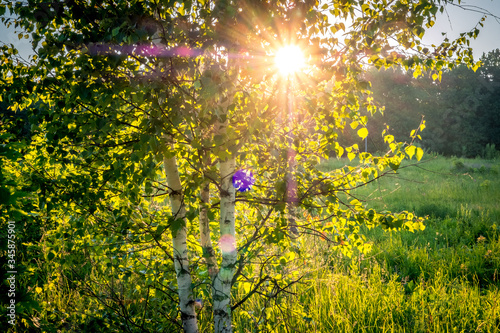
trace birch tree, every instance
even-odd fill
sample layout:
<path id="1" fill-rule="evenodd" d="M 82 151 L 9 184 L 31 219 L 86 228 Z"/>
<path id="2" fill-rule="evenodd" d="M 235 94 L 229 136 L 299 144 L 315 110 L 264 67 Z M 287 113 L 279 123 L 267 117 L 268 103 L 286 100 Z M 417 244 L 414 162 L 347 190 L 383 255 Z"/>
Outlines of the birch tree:
<path id="1" fill-rule="evenodd" d="M 10 21 L 31 36 L 35 53 L 28 63 L 17 61 L 12 46 L 2 46 L 2 97 L 12 111 L 30 111 L 32 139 L 22 164 L 43 179 L 45 190 L 38 193 L 38 212 L 48 223 L 43 248 L 45 267 L 61 281 L 76 286 L 86 305 L 66 315 L 84 326 L 95 325 L 121 331 L 200 331 L 233 332 L 231 313 L 256 293 L 271 298 L 302 278 L 285 269 L 307 244 L 307 237 L 320 237 L 350 256 L 354 248 L 367 252 L 368 246 L 359 231 L 361 226 L 416 230 L 423 229 L 422 219 L 409 212 L 377 212 L 366 208 L 351 190 L 397 170 L 403 158 L 422 157 L 423 152 L 413 144 L 424 123 L 403 143 L 386 134 L 387 153 L 378 157 L 360 151 L 356 145 L 344 147 L 338 143 L 342 131 L 351 128 L 363 139 L 368 135 L 360 109 L 377 112 L 377 106 L 370 96 L 370 83 L 362 78 L 367 67 L 403 66 L 417 75 L 428 69 L 438 76 L 442 68 L 462 61 L 476 68 L 467 40 L 478 35 L 477 28 L 454 41 L 444 40 L 440 46 L 420 45 L 427 26 L 432 26 L 437 12 L 453 1 L 283 1 L 54 1 L 2 2 L 0 12 L 18 15 Z M 286 45 L 294 45 L 304 53 L 305 65 L 293 73 L 293 92 L 275 63 L 275 55 Z M 359 166 L 323 172 L 316 165 L 331 155 L 359 160 Z M 212 311 L 212 325 L 198 320 L 196 308 L 201 306 L 200 297 Z M 46 280 L 46 292 L 62 291 Z M 246 180 L 239 185 L 236 172 L 243 172 Z M 235 287 L 244 291 L 244 295 L 234 298 Z M 54 311 L 50 304 L 44 304 L 44 311 Z"/>

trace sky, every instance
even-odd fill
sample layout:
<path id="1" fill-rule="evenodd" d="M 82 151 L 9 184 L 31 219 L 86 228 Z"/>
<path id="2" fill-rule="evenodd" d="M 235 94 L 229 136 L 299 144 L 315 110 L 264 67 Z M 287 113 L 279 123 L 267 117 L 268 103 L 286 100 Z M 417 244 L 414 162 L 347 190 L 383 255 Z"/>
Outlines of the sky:
<path id="1" fill-rule="evenodd" d="M 424 38 L 424 43 L 429 44 L 439 44 L 443 39 L 442 32 L 446 32 L 449 39 L 457 38 L 461 32 L 469 31 L 475 27 L 485 11 L 491 13 L 484 22 L 484 27 L 476 40 L 471 41 L 471 45 L 474 51 L 474 56 L 477 60 L 483 54 L 495 49 L 500 49 L 500 0 L 462 0 L 462 5 L 470 10 L 466 10 L 453 6 L 448 6 L 448 10 L 437 19 L 436 23 L 426 34 Z M 6 28 L 0 21 L 0 46 L 4 43 L 10 44 L 14 44 L 19 51 L 21 56 L 25 59 L 32 53 L 30 41 L 26 39 L 19 40 L 14 28 Z"/>
<path id="2" fill-rule="evenodd" d="M 483 23 L 484 25 L 481 32 L 476 40 L 472 40 L 470 44 L 474 51 L 474 57 L 478 58 L 486 53 L 495 49 L 500 49 L 500 0 L 463 0 L 461 4 L 469 9 L 467 10 L 462 9 L 455 6 L 448 6 L 448 10 L 436 20 L 436 24 L 425 33 L 424 40 L 427 44 L 436 44 L 442 41 L 444 37 L 442 36 L 441 32 L 446 32 L 449 39 L 459 38 L 459 33 L 469 31 L 475 27 L 486 10 L 494 15 L 489 15 Z"/>

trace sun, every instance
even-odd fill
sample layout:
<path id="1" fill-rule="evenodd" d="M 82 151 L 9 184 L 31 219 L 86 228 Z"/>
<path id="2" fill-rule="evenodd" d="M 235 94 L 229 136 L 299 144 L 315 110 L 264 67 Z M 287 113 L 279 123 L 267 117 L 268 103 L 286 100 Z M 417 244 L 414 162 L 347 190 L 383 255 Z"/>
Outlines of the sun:
<path id="1" fill-rule="evenodd" d="M 304 67 L 306 63 L 306 60 L 304 54 L 298 45 L 288 45 L 281 48 L 276 52 L 275 57 L 275 65 L 279 71 L 283 76 L 288 76 L 295 73 Z"/>

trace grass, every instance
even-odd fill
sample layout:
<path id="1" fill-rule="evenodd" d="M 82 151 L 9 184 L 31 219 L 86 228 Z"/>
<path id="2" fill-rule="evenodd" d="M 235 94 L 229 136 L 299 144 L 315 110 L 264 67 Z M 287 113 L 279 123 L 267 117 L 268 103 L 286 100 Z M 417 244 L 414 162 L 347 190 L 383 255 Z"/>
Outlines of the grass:
<path id="1" fill-rule="evenodd" d="M 421 216 L 428 216 L 425 230 L 421 232 L 384 232 L 380 229 L 362 230 L 374 247 L 370 254 L 347 258 L 319 241 L 309 240 L 309 251 L 314 260 L 308 263 L 298 263 L 296 268 L 309 273 L 304 283 L 296 284 L 287 292 L 271 300 L 256 296 L 234 313 L 236 332 L 500 332 L 500 188 L 500 161 L 452 159 L 433 157 L 420 164 L 412 165 L 407 162 L 392 176 L 383 178 L 361 189 L 356 193 L 368 206 L 376 209 L 409 210 Z M 344 160 L 330 160 L 322 165 L 325 169 L 343 166 Z"/>
<path id="2" fill-rule="evenodd" d="M 408 210 L 427 217 L 425 230 L 420 232 L 385 232 L 381 229 L 361 230 L 373 247 L 370 254 L 358 254 L 350 258 L 318 238 L 301 238 L 294 246 L 301 246 L 303 253 L 290 260 L 281 274 L 285 279 L 291 271 L 304 278 L 276 296 L 266 297 L 275 294 L 277 284 L 266 283 L 233 313 L 234 332 L 260 332 L 278 333 L 343 332 L 500 332 L 500 160 L 454 159 L 432 156 L 422 163 L 405 162 L 397 172 L 356 190 L 354 194 L 370 208 L 395 211 Z M 109 310 L 104 304 L 88 303 L 88 298 L 66 291 L 65 286 L 58 282 L 56 271 L 45 293 L 40 295 L 44 312 L 41 322 L 48 327 L 60 327 L 46 332 L 106 331 L 115 332 L 126 326 L 118 310 Z M 154 324 L 158 315 L 159 331 L 174 331 L 179 328 L 170 324 L 170 318 L 178 318 L 176 298 L 170 295 L 151 296 L 148 301 L 155 313 L 146 317 L 145 303 L 136 289 L 130 290 L 130 295 L 136 295 L 138 301 L 125 310 L 142 322 L 146 318 Z M 213 331 L 211 304 L 206 305 L 199 313 L 200 333 Z M 344 166 L 347 161 L 332 159 L 320 165 L 327 170 Z M 240 300 L 246 293 L 242 284 L 233 289 Z M 141 286 L 143 277 L 138 275 L 128 284 Z M 200 286 L 207 294 L 210 289 Z"/>
<path id="3" fill-rule="evenodd" d="M 448 159 L 441 157 L 432 157 L 418 164 L 410 161 L 404 161 L 397 174 L 389 175 L 376 182 L 370 184 L 357 192 L 367 203 L 371 207 L 379 210 L 383 209 L 415 211 L 420 216 L 430 215 L 432 217 L 444 218 L 448 216 L 455 216 L 464 206 L 476 213 L 487 210 L 500 218 L 499 200 L 500 196 L 500 163 L 478 159 L 469 160 Z M 345 161 L 333 159 L 324 164 L 323 168 L 328 169 L 344 166 Z"/>

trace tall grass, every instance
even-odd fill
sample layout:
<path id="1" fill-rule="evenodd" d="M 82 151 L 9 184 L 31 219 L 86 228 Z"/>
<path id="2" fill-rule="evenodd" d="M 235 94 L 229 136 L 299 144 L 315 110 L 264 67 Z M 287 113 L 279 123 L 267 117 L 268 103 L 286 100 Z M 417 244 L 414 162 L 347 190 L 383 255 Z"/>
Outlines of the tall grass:
<path id="1" fill-rule="evenodd" d="M 296 267 L 304 273 L 305 279 L 291 288 L 288 293 L 283 293 L 272 300 L 256 295 L 234 313 L 236 332 L 500 332 L 500 190 L 499 163 L 485 160 L 461 160 L 435 157 L 417 165 L 404 164 L 397 174 L 391 175 L 360 189 L 356 194 L 365 200 L 367 206 L 378 209 L 409 210 L 428 218 L 424 232 L 387 232 L 377 229 L 363 231 L 374 247 L 367 257 L 361 254 L 348 259 L 333 249 L 328 249 L 320 242 L 311 239 L 308 251 L 315 260 Z M 343 166 L 344 160 L 333 160 L 322 165 L 325 169 Z"/>
<path id="2" fill-rule="evenodd" d="M 260 321 L 242 313 L 259 314 L 264 306 L 266 299 L 254 297 L 235 317 L 236 332 L 497 332 L 500 328 L 500 294 L 497 286 L 491 285 L 483 289 L 477 283 L 462 277 L 451 277 L 444 267 L 434 270 L 433 275 L 425 278 L 423 273 L 415 280 L 402 279 L 397 273 L 391 273 L 372 258 L 368 266 L 360 269 L 365 264 L 353 265 L 347 269 L 341 265 L 337 266 L 319 267 L 311 277 L 310 282 L 294 287 L 291 291 L 296 295 L 283 295 L 274 300 L 274 305 L 267 316 L 260 316 Z"/>
<path id="3" fill-rule="evenodd" d="M 262 294 L 256 293 L 233 312 L 234 332 L 274 332 L 278 333 L 345 332 L 500 332 L 500 161 L 455 159 L 433 157 L 415 166 L 406 161 L 396 173 L 360 188 L 355 193 L 369 208 L 413 211 L 421 216 L 428 216 L 425 230 L 420 232 L 385 232 L 380 229 L 361 230 L 372 244 L 372 252 L 364 255 L 359 253 L 349 258 L 320 239 L 312 237 L 298 240 L 310 259 L 295 258 L 288 268 L 304 278 L 276 296 L 263 285 Z M 49 332 L 125 331 L 120 313 L 107 309 L 104 304 L 90 303 L 79 294 L 68 292 L 66 284 L 55 283 L 40 296 L 44 310 L 40 319 L 40 327 L 60 327 Z M 155 297 L 157 303 L 151 308 L 162 309 L 155 314 L 146 316 L 141 312 L 141 320 L 155 321 L 154 315 L 172 318 L 164 322 L 171 326 L 156 327 L 158 331 L 175 331 L 180 329 L 172 323 L 179 318 L 175 296 Z M 212 310 L 208 296 L 206 306 L 198 312 L 200 332 L 213 332 Z M 343 166 L 347 160 L 330 160 L 320 166 L 326 170 Z M 243 286 L 236 286 L 234 292 L 237 300 L 246 295 Z M 138 311 L 146 307 L 138 297 L 138 304 L 129 307 Z"/>

